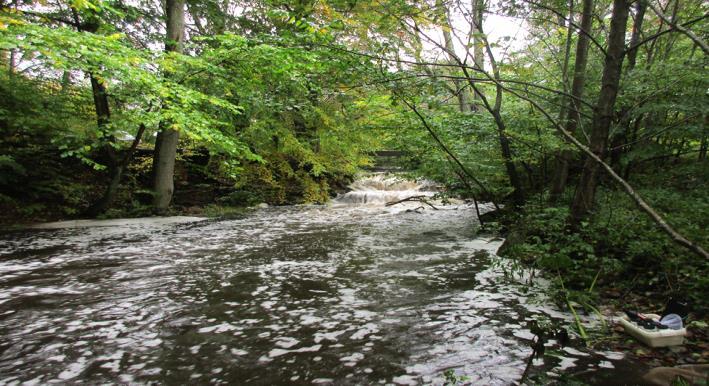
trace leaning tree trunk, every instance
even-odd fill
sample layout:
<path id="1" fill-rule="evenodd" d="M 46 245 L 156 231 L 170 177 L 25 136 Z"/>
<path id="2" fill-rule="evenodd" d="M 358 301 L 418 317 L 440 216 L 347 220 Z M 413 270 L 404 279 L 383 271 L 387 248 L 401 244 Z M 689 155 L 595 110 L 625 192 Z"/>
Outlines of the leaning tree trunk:
<path id="1" fill-rule="evenodd" d="M 114 140 L 112 135 L 108 135 L 106 139 L 110 142 L 103 145 L 101 151 L 107 159 L 107 167 L 109 175 L 109 182 L 104 191 L 99 199 L 86 209 L 84 214 L 90 217 L 94 217 L 106 211 L 115 197 L 116 196 L 122 175 L 123 169 L 119 163 L 116 155 L 116 151 L 113 145 Z M 89 73 L 98 126 L 100 130 L 104 130 L 110 119 L 110 109 L 107 95 L 105 87 L 98 79 Z"/>
<path id="2" fill-rule="evenodd" d="M 509 138 L 506 132 L 507 128 L 501 114 L 501 109 L 503 93 L 499 69 L 493 55 L 491 47 L 479 28 L 486 50 L 491 65 L 496 86 L 496 92 L 494 105 L 490 106 L 483 94 L 476 89 L 476 93 L 480 98 L 492 116 L 496 124 L 499 143 L 504 165 L 513 191 L 511 196 L 514 206 L 520 207 L 524 204 L 525 198 L 522 182 L 513 159 L 512 151 Z M 474 87 L 473 81 L 464 66 L 463 70 L 472 87 Z"/>
<path id="3" fill-rule="evenodd" d="M 101 151 L 107 160 L 107 167 L 109 174 L 109 182 L 104 191 L 99 199 L 87 208 L 83 213 L 88 216 L 94 217 L 106 211 L 113 200 L 116 196 L 122 175 L 123 169 L 119 163 L 114 146 L 115 138 L 107 133 L 104 133 L 108 142 L 101 147 Z M 110 121 L 110 108 L 107 91 L 104 84 L 92 73 L 88 73 L 90 80 L 91 87 L 98 127 L 100 131 L 106 132 L 106 128 Z M 97 33 L 99 26 L 97 23 L 81 23 L 78 12 L 75 8 L 72 8 L 73 17 L 78 31 L 82 32 Z"/>
<path id="4" fill-rule="evenodd" d="M 594 113 L 590 144 L 590 149 L 600 160 L 605 156 L 608 139 L 609 130 L 613 116 L 615 103 L 619 88 L 624 52 L 625 34 L 630 4 L 629 0 L 614 0 L 611 21 L 611 26 L 608 38 L 608 46 L 602 78 L 602 86 Z M 596 189 L 598 184 L 598 177 L 599 163 L 590 157 L 586 157 L 581 177 L 571 206 L 570 223 L 572 227 L 578 226 L 583 219 L 588 216 L 593 207 Z"/>
<path id="5" fill-rule="evenodd" d="M 106 211 L 109 207 L 117 194 L 124 172 L 128 167 L 133 157 L 134 152 L 139 144 L 146 129 L 145 125 L 141 124 L 135 136 L 131 147 L 123 152 L 119 155 L 112 146 L 108 146 L 109 167 L 108 167 L 110 179 L 102 197 L 86 210 L 85 214 L 94 217 Z"/>
<path id="6" fill-rule="evenodd" d="M 594 0 L 584 0 L 581 23 L 581 30 L 578 35 L 574 67 L 574 74 L 569 102 L 568 115 L 565 126 L 566 130 L 573 134 L 576 132 L 580 118 L 580 101 L 583 96 L 585 84 L 585 76 L 590 40 L 587 34 L 591 32 L 593 14 Z M 572 157 L 572 152 L 569 150 L 563 150 L 559 155 L 552 182 L 550 193 L 550 201 L 555 202 L 563 193 L 566 187 L 568 176 L 569 163 Z"/>
<path id="7" fill-rule="evenodd" d="M 164 213 L 168 208 L 172 199 L 174 188 L 174 169 L 179 133 L 170 126 L 169 122 L 161 122 L 160 131 L 157 136 L 153 161 L 154 195 L 153 202 L 154 210 L 158 213 Z M 184 16 L 185 0 L 166 0 L 166 33 L 165 52 L 182 52 L 182 45 L 184 38 Z"/>
<path id="8" fill-rule="evenodd" d="M 513 159 L 512 151 L 509 138 L 507 134 L 507 128 L 501 114 L 501 110 L 503 94 L 500 71 L 488 40 L 486 36 L 483 32 L 482 19 L 482 9 L 477 9 L 480 19 L 473 19 L 474 26 L 477 30 L 480 41 L 482 43 L 489 60 L 496 86 L 495 102 L 492 108 L 488 108 L 496 124 L 501 153 L 503 158 L 505 168 L 511 185 L 513 189 L 512 196 L 513 204 L 517 207 L 521 207 L 524 203 L 525 199 L 525 195 L 522 182 Z M 489 106 L 484 100 L 484 95 L 480 92 L 476 91 L 477 96 L 482 100 L 484 104 Z M 464 72 L 471 83 L 472 88 L 474 85 L 472 80 L 463 67 Z M 480 66 L 477 71 L 484 71 Z M 480 1 L 476 4 L 480 5 L 483 1 Z"/>
<path id="9" fill-rule="evenodd" d="M 490 76 L 483 68 L 475 66 L 475 70 L 486 75 L 491 80 L 496 84 L 496 89 L 494 105 L 489 102 L 485 95 L 479 88 L 475 82 L 475 77 L 471 76 L 469 71 L 469 67 L 444 45 L 431 38 L 424 34 L 430 42 L 440 48 L 456 61 L 466 80 L 484 107 L 492 116 L 496 124 L 503 161 L 511 185 L 513 189 L 511 196 L 514 206 L 519 207 L 524 204 L 524 192 L 522 183 L 514 163 L 511 146 L 506 130 L 506 126 L 500 112 L 502 103 L 503 92 L 500 71 L 488 40 L 483 32 L 481 20 L 477 21 L 474 18 L 469 20 L 477 34 L 490 61 L 490 65 L 494 76 Z M 419 33 L 424 33 L 415 23 L 412 27 Z"/>

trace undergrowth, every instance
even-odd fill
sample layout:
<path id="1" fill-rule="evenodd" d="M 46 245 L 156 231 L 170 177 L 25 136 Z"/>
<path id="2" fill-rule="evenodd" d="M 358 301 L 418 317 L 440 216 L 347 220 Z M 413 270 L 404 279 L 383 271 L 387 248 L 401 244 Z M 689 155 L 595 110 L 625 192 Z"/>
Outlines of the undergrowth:
<path id="1" fill-rule="evenodd" d="M 545 201 L 530 203 L 524 207 L 523 215 L 516 218 L 512 227 L 520 242 L 513 243 L 503 250 L 505 255 L 547 272 L 555 279 L 558 302 L 563 303 L 570 301 L 591 306 L 607 301 L 609 297 L 617 299 L 618 305 L 623 306 L 630 295 L 651 297 L 651 303 L 662 304 L 669 296 L 678 296 L 690 301 L 693 312 L 700 317 L 706 316 L 709 305 L 706 295 L 709 291 L 709 263 L 676 244 L 664 233 L 622 192 L 611 186 L 605 186 L 598 191 L 596 212 L 575 231 L 567 230 L 568 205 L 548 206 Z M 680 232 L 706 248 L 709 244 L 709 183 L 707 168 L 703 164 L 687 163 L 650 175 L 638 175 L 634 181 L 640 194 Z"/>

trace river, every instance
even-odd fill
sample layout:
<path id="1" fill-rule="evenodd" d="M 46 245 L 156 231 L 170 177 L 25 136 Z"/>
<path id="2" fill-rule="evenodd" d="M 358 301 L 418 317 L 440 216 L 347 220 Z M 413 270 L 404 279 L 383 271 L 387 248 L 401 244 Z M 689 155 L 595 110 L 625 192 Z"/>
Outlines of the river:
<path id="1" fill-rule="evenodd" d="M 400 384 L 443 383 L 448 369 L 476 384 L 510 384 L 519 380 L 531 351 L 527 323 L 536 317 L 567 318 L 548 304 L 542 293 L 505 279 L 502 261 L 494 255 L 502 240 L 475 235 L 478 228 L 474 208 L 464 203 L 437 205 L 438 210 L 417 202 L 385 207 L 382 202 L 420 192 L 421 186 L 378 185 L 372 180 L 328 206 L 265 207 L 235 219 L 162 218 L 50 225 L 46 228 L 0 234 L 0 384 L 88 383 L 235 384 Z M 594 355 L 568 348 L 562 357 L 543 365 L 561 371 L 586 363 L 610 369 L 622 356 L 610 352 L 604 360 L 588 360 Z"/>

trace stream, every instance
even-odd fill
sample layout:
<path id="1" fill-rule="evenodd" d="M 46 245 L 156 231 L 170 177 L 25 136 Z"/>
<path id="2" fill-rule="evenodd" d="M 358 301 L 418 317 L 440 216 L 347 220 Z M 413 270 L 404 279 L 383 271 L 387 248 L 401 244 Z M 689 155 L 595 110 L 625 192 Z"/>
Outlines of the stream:
<path id="1" fill-rule="evenodd" d="M 531 352 L 528 322 L 538 317 L 566 320 L 570 317 L 551 306 L 542 289 L 532 289 L 505 279 L 503 260 L 493 255 L 503 240 L 476 236 L 478 225 L 473 207 L 462 202 L 431 207 L 415 201 L 387 207 L 383 203 L 416 194 L 433 195 L 422 185 L 371 177 L 329 205 L 261 208 L 235 219 L 164 218 L 73 222 L 46 225 L 37 229 L 0 233 L 0 385 L 61 383 L 260 384 L 443 384 L 448 370 L 474 384 L 507 385 L 520 379 Z M 558 357 L 535 364 L 556 372 L 613 369 L 624 359 L 620 353 L 592 353 L 568 347 Z"/>

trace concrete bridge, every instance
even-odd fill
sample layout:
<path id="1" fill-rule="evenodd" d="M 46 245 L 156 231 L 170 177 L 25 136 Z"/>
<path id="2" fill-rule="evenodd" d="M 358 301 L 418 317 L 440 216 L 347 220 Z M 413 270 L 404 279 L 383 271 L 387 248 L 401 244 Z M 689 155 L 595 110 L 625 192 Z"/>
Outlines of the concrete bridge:
<path id="1" fill-rule="evenodd" d="M 403 151 L 393 150 L 381 150 L 369 153 L 375 157 L 375 162 L 373 166 L 366 169 L 371 171 L 380 172 L 389 172 L 398 171 L 402 170 L 400 159 L 407 154 Z"/>

